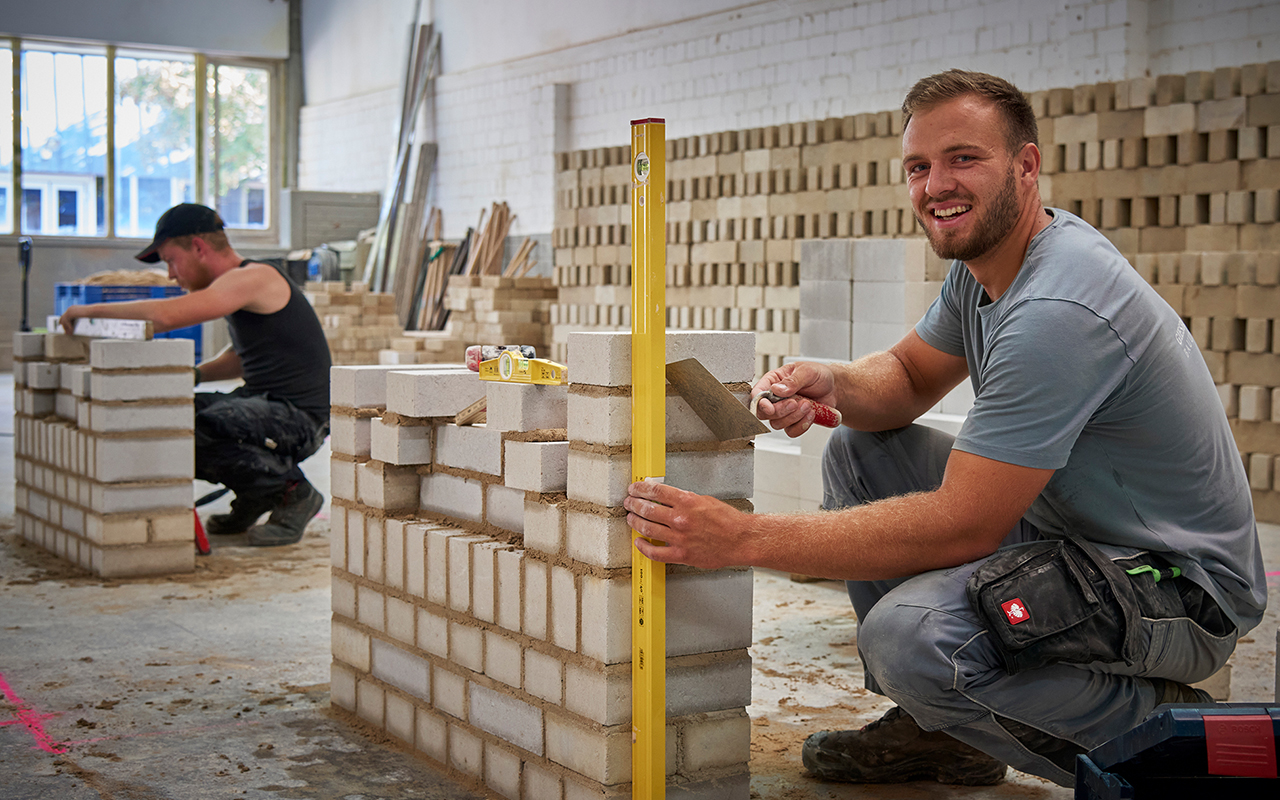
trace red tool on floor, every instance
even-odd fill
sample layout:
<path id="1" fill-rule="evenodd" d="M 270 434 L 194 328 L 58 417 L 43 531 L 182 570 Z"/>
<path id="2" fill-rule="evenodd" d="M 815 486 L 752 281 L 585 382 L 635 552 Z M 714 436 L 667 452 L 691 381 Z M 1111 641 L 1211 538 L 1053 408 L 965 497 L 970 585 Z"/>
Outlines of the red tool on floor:
<path id="1" fill-rule="evenodd" d="M 193 508 L 195 540 L 198 554 L 203 555 L 209 555 L 212 549 L 198 513 L 198 508 L 220 498 L 231 491 L 225 487 L 209 493 L 196 500 Z"/>

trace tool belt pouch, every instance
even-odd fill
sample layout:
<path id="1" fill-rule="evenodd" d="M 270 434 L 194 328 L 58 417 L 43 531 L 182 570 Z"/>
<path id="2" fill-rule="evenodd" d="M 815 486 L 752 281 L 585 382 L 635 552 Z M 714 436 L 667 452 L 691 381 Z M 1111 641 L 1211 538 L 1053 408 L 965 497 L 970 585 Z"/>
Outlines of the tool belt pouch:
<path id="1" fill-rule="evenodd" d="M 972 574 L 965 589 L 970 603 L 992 636 L 1008 673 L 1013 674 L 1057 663 L 1134 663 L 1139 657 L 1140 608 L 1126 574 L 1088 542 L 1072 536 L 1064 540 L 1043 541 L 998 552 Z"/>

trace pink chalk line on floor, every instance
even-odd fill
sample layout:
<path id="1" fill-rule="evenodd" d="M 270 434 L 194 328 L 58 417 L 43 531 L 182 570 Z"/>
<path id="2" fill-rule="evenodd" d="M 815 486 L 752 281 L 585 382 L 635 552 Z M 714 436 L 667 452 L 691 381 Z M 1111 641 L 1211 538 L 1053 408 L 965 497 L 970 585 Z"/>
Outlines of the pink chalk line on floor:
<path id="1" fill-rule="evenodd" d="M 38 748 L 52 754 L 63 754 L 67 752 L 66 747 L 54 741 L 44 730 L 43 721 L 58 716 L 54 714 L 39 714 L 13 692 L 2 673 L 0 673 L 0 694 L 9 702 L 18 708 L 14 719 L 0 722 L 0 726 L 15 724 L 20 724 L 25 727 L 34 739 Z"/>

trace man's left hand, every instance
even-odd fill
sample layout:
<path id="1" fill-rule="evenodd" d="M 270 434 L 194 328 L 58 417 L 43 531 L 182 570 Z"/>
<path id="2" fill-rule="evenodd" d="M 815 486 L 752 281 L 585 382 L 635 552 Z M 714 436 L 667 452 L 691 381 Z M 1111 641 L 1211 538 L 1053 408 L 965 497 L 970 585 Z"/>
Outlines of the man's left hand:
<path id="1" fill-rule="evenodd" d="M 655 482 L 642 481 L 631 484 L 623 504 L 629 512 L 627 520 L 632 529 L 646 538 L 636 538 L 634 543 L 637 549 L 652 560 L 667 563 L 678 563 L 709 569 L 747 564 L 739 550 L 746 527 L 746 514 L 716 499 Z"/>

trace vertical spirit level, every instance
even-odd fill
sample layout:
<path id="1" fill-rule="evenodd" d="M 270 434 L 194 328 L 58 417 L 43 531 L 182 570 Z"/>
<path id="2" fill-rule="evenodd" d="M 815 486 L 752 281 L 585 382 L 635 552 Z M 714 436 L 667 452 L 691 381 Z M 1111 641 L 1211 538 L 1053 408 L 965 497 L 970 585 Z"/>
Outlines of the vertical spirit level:
<path id="1" fill-rule="evenodd" d="M 652 118 L 631 121 L 631 141 L 633 190 L 631 200 L 632 276 L 632 480 L 637 481 L 665 477 L 665 120 Z M 632 688 L 633 702 L 632 797 L 637 800 L 661 800 L 665 795 L 665 566 L 654 562 L 632 547 Z"/>

